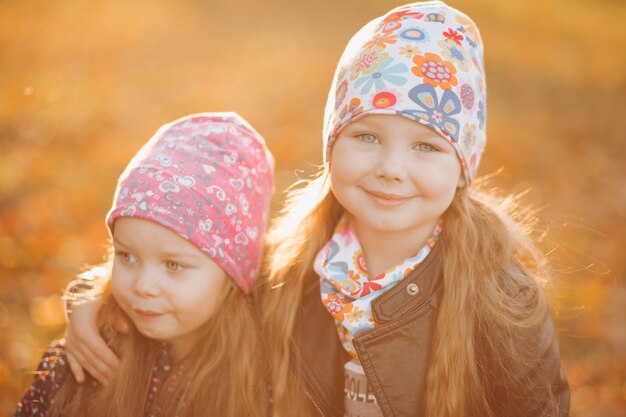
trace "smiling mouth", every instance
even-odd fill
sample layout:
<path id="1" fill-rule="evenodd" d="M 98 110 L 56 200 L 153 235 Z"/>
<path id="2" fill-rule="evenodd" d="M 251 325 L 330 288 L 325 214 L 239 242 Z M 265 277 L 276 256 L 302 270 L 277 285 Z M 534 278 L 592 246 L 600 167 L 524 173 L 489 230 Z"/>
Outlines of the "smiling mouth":
<path id="1" fill-rule="evenodd" d="M 133 310 L 135 314 L 139 317 L 149 319 L 158 317 L 163 315 L 163 313 L 155 312 L 157 311 L 138 309 L 139 308 L 134 308 Z"/>
<path id="2" fill-rule="evenodd" d="M 387 206 L 395 206 L 400 205 L 406 202 L 414 197 L 410 196 L 371 191 L 364 189 L 365 192 L 375 201 L 379 204 Z"/>

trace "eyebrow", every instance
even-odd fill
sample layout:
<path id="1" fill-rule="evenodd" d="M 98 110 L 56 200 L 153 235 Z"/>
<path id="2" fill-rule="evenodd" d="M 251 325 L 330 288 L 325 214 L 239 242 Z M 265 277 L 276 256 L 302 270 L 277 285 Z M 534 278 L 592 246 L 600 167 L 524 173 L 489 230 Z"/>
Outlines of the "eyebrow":
<path id="1" fill-rule="evenodd" d="M 124 247 L 128 247 L 131 246 L 123 242 L 116 237 L 114 237 L 113 240 L 113 244 L 115 245 L 119 245 Z"/>
<path id="2" fill-rule="evenodd" d="M 173 250 L 166 250 L 160 252 L 160 255 L 166 258 L 191 258 L 196 259 L 200 258 L 201 255 L 196 253 L 188 252 L 181 252 Z"/>
<path id="3" fill-rule="evenodd" d="M 356 126 L 359 127 L 359 126 L 372 127 L 380 127 L 379 124 L 374 121 L 370 119 L 365 118 L 361 118 L 348 124 L 345 128 L 346 129 Z"/>

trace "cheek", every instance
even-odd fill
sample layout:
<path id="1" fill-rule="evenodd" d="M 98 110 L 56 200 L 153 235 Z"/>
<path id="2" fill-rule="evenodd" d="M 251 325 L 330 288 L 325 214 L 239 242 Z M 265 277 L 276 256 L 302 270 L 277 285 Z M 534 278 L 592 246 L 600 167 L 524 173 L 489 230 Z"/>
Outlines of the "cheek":
<path id="1" fill-rule="evenodd" d="M 216 304 L 218 297 L 218 293 L 213 291 L 206 291 L 203 289 L 196 289 L 196 291 L 188 293 L 186 297 L 178 297 L 175 301 L 170 299 L 171 304 L 179 306 L 178 313 L 179 319 L 181 319 L 197 325 L 201 325 L 211 318 L 216 313 Z"/>
<path id="2" fill-rule="evenodd" d="M 227 277 L 223 276 L 212 276 L 208 274 L 200 274 L 197 278 L 192 280 L 184 285 L 180 285 L 177 289 L 172 288 L 171 294 L 175 296 L 180 306 L 185 304 L 194 305 L 204 315 L 211 314 L 219 297 L 225 286 L 224 284 Z"/>
<path id="3" fill-rule="evenodd" d="M 123 308 L 126 300 L 132 289 L 127 279 L 126 279 L 118 273 L 115 273 L 114 269 L 111 278 L 111 291 L 114 298 Z"/>
<path id="4" fill-rule="evenodd" d="M 446 204 L 445 203 L 446 209 L 451 204 L 454 197 L 459 188 L 460 181 L 463 181 L 460 164 L 457 163 L 451 167 L 449 172 L 445 179 L 444 183 L 442 187 L 442 192 L 445 196 Z"/>
<path id="5" fill-rule="evenodd" d="M 113 296 L 118 302 L 122 303 L 131 299 L 135 288 L 135 277 L 132 268 L 125 267 L 125 264 L 114 262 L 112 267 L 111 276 L 111 291 Z"/>
<path id="6" fill-rule="evenodd" d="M 457 160 L 448 161 L 444 160 L 437 163 L 420 165 L 417 170 L 416 177 L 422 178 L 421 185 L 422 190 L 434 197 L 438 197 L 442 199 L 451 201 L 456 192 L 461 174 L 461 167 Z M 423 180 L 426 177 L 428 181 Z"/>
<path id="7" fill-rule="evenodd" d="M 371 170 L 370 167 L 369 154 L 360 152 L 356 149 L 352 149 L 346 142 L 337 144 L 333 151 L 330 164 L 329 174 L 331 185 L 335 186 L 346 185 L 352 185 L 358 181 Z"/>
<path id="8" fill-rule="evenodd" d="M 123 272 L 122 274 L 119 267 L 118 267 L 116 262 L 114 262 L 112 267 L 111 276 L 111 285 L 112 291 L 114 294 L 119 291 L 119 287 L 121 286 L 123 281 Z"/>
<path id="9" fill-rule="evenodd" d="M 347 169 L 348 163 L 348 159 L 345 153 L 340 149 L 334 149 L 331 159 L 329 172 L 331 181 L 335 182 L 339 181 L 344 177 L 349 174 L 349 170 Z"/>
<path id="10" fill-rule="evenodd" d="M 330 183 L 330 187 L 331 191 L 341 206 L 345 208 L 349 208 L 351 206 L 350 201 L 350 197 L 352 194 L 350 185 L 355 183 L 355 180 L 352 180 L 341 171 L 335 171 L 335 175 L 331 169 L 331 173 L 329 177 Z"/>

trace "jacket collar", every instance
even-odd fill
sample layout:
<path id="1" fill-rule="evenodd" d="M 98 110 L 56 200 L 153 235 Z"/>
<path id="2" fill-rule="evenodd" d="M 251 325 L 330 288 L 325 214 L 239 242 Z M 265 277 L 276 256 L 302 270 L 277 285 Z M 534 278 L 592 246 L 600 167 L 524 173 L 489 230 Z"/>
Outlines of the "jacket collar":
<path id="1" fill-rule="evenodd" d="M 391 289 L 372 301 L 372 308 L 375 320 L 380 323 L 386 322 L 400 318 L 407 312 L 412 310 L 426 303 L 430 303 L 435 308 L 439 306 L 440 297 L 434 296 L 441 284 L 442 262 L 441 264 L 442 252 L 440 241 L 433 248 L 429 256 L 412 271 L 410 272 L 408 276 L 398 283 Z"/>

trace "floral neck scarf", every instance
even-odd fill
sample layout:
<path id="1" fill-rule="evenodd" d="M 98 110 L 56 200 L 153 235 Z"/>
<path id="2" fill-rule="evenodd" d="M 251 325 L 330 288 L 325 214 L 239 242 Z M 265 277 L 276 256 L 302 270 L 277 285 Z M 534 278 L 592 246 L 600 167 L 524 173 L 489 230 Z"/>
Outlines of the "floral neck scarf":
<path id="1" fill-rule="evenodd" d="M 368 278 L 363 252 L 351 222 L 344 216 L 340 220 L 331 239 L 317 255 L 314 265 L 314 269 L 320 277 L 320 288 L 322 302 L 331 315 L 335 318 L 338 334 L 344 348 L 353 357 L 357 356 L 352 341 L 359 333 L 377 326 L 372 313 L 371 304 L 373 300 L 387 291 L 404 278 L 427 257 L 443 229 L 443 224 L 439 223 L 430 239 L 415 255 L 409 257 L 401 264 L 373 278 Z"/>

